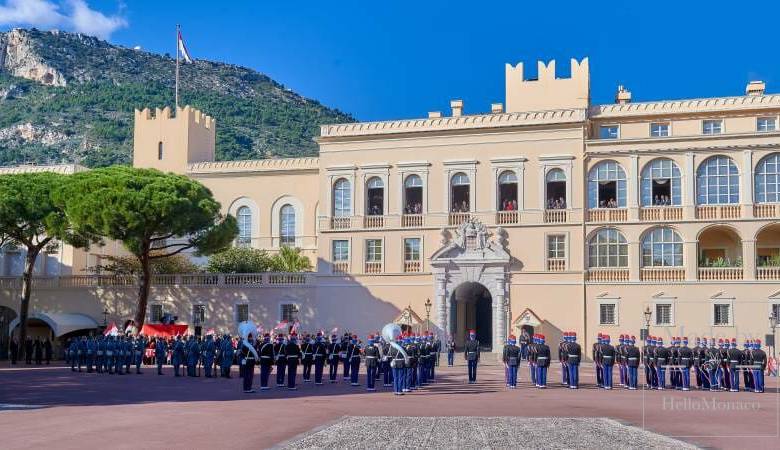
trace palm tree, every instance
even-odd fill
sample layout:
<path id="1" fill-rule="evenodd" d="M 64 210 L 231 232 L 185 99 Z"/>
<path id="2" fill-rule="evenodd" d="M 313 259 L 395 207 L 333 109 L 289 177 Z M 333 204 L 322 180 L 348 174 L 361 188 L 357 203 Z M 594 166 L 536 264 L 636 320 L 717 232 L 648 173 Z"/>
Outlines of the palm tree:
<path id="1" fill-rule="evenodd" d="M 295 272 L 312 271 L 312 266 L 308 257 L 302 255 L 300 249 L 286 246 L 282 246 L 277 254 L 272 257 L 271 267 L 273 271 L 282 272 Z"/>

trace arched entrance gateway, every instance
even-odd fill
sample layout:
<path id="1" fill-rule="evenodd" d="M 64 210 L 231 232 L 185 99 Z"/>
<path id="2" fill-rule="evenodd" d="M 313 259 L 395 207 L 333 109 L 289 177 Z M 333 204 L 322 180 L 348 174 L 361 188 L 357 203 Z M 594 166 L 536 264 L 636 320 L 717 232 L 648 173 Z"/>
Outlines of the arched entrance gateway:
<path id="1" fill-rule="evenodd" d="M 479 340 L 483 347 L 497 351 L 502 348 L 507 336 L 507 318 L 509 301 L 507 282 L 511 257 L 506 249 L 506 232 L 498 226 L 492 234 L 479 220 L 471 219 L 458 226 L 453 238 L 447 229 L 442 230 L 442 247 L 432 255 L 431 260 L 435 282 L 435 307 L 434 316 L 437 327 L 443 331 L 446 336 L 451 336 L 456 340 L 456 345 L 461 346 L 469 329 L 475 329 Z"/>

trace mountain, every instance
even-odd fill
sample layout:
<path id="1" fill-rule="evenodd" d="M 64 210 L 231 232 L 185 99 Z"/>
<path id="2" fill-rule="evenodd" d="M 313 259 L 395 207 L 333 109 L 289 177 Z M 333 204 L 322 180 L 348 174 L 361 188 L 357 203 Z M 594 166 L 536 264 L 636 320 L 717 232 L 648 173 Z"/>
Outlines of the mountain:
<path id="1" fill-rule="evenodd" d="M 56 31 L 46 32 L 34 29 L 14 29 L 0 35 L 0 166 L 28 162 L 75 162 L 91 167 L 131 162 L 133 114 L 135 108 L 173 105 L 175 61 L 169 55 L 160 55 L 114 45 L 90 36 Z M 193 65 L 182 65 L 180 79 L 180 104 L 190 104 L 217 119 L 217 158 L 221 160 L 252 159 L 317 155 L 317 147 L 313 140 L 322 124 L 355 121 L 350 115 L 299 95 L 263 74 L 248 68 L 197 59 Z"/>

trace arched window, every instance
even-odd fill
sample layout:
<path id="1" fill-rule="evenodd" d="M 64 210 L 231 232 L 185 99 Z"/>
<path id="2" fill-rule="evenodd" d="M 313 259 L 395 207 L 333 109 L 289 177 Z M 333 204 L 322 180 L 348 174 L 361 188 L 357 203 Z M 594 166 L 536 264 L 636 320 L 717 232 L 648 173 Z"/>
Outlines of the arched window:
<path id="1" fill-rule="evenodd" d="M 545 177 L 546 185 L 546 209 L 567 209 L 566 182 L 566 175 L 562 169 L 558 168 L 555 168 L 548 171 Z"/>
<path id="2" fill-rule="evenodd" d="M 756 168 L 755 179 L 755 201 L 758 203 L 775 203 L 780 202 L 780 153 L 773 153 L 760 160 Z"/>
<path id="3" fill-rule="evenodd" d="M 423 210 L 423 183 L 421 177 L 415 174 L 413 174 L 406 177 L 404 181 L 404 214 L 422 214 Z"/>
<path id="4" fill-rule="evenodd" d="M 626 177 L 623 169 L 616 161 L 604 161 L 599 163 L 590 170 L 588 181 L 588 198 L 589 208 L 621 208 L 626 207 Z"/>
<path id="5" fill-rule="evenodd" d="M 162 160 L 163 158 L 163 142 L 160 141 L 158 144 L 158 160 Z"/>
<path id="6" fill-rule="evenodd" d="M 604 268 L 628 267 L 628 245 L 626 239 L 617 229 L 611 228 L 606 228 L 597 232 L 590 240 L 588 244 L 589 252 L 589 267 Z"/>
<path id="7" fill-rule="evenodd" d="M 642 242 L 642 267 L 660 267 L 667 266 L 678 267 L 683 266 L 683 246 L 681 238 L 673 229 L 666 227 L 658 227 L 647 233 Z"/>
<path id="8" fill-rule="evenodd" d="M 642 172 L 641 185 L 641 194 L 642 206 L 667 206 L 672 205 L 676 206 L 681 204 L 681 179 L 680 170 L 676 163 L 670 159 L 664 158 L 658 158 L 653 160 L 645 166 Z"/>
<path id="9" fill-rule="evenodd" d="M 347 217 L 352 215 L 351 206 L 351 184 L 346 178 L 340 178 L 335 182 L 333 190 L 333 213 L 335 217 Z"/>
<path id="10" fill-rule="evenodd" d="M 451 179 L 451 197 L 452 199 L 451 212 L 470 212 L 470 182 L 469 177 L 464 173 L 460 172 L 453 175 Z"/>
<path id="11" fill-rule="evenodd" d="M 250 208 L 246 206 L 242 206 L 237 211 L 237 219 L 239 232 L 238 239 L 238 244 L 243 245 L 247 245 L 251 243 L 252 225 L 252 214 Z"/>
<path id="12" fill-rule="evenodd" d="M 697 172 L 697 203 L 702 205 L 711 204 L 731 204 L 739 202 L 739 173 L 737 167 L 731 158 L 724 156 L 714 156 L 707 159 L 699 165 Z"/>
<path id="13" fill-rule="evenodd" d="M 498 207 L 500 211 L 516 211 L 518 208 L 518 179 L 516 173 L 510 170 L 502 171 L 498 178 L 498 184 L 499 194 L 498 198 L 499 202 Z"/>
<path id="14" fill-rule="evenodd" d="M 287 204 L 280 209 L 280 245 L 285 246 L 294 246 L 296 242 L 296 218 L 294 206 Z"/>
<path id="15" fill-rule="evenodd" d="M 384 185 L 383 180 L 379 177 L 371 177 L 366 184 L 366 198 L 367 202 L 366 207 L 366 215 L 383 215 L 384 203 Z"/>

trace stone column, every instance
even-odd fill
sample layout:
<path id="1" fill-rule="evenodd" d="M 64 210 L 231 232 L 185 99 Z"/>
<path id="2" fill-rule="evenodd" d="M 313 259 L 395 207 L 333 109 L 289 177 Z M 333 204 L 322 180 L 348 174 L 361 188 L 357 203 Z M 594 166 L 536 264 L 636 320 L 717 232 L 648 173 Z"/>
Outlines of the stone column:
<path id="1" fill-rule="evenodd" d="M 640 184 L 640 180 L 638 155 L 631 155 L 627 182 L 627 205 L 629 217 L 629 220 L 638 220 L 639 216 L 639 199 L 641 195 L 640 192 L 641 189 Z"/>
<path id="2" fill-rule="evenodd" d="M 743 153 L 743 160 L 742 169 L 740 172 L 741 180 L 740 202 L 742 206 L 742 218 L 752 218 L 753 216 L 754 191 L 753 180 L 753 155 L 752 150 L 745 150 Z"/>
<path id="3" fill-rule="evenodd" d="M 630 241 L 628 244 L 628 257 L 629 281 L 636 282 L 640 280 L 640 274 L 642 261 L 641 250 L 641 242 L 635 241 Z"/>
<path id="4" fill-rule="evenodd" d="M 743 279 L 749 281 L 754 281 L 756 278 L 756 241 L 751 239 L 749 240 L 743 240 L 742 243 L 743 275 Z"/>
<path id="5" fill-rule="evenodd" d="M 698 279 L 698 241 L 685 241 L 683 244 L 683 261 L 685 268 L 685 281 L 694 281 Z"/>
<path id="6" fill-rule="evenodd" d="M 502 274 L 500 278 L 495 281 L 495 292 L 493 293 L 494 331 L 493 336 L 494 341 L 493 348 L 494 352 L 498 351 L 502 348 L 507 338 L 505 320 L 506 316 L 505 293 L 505 281 Z"/>
<path id="7" fill-rule="evenodd" d="M 694 154 L 691 152 L 685 153 L 685 166 L 682 168 L 683 172 L 682 176 L 683 188 L 683 197 L 682 201 L 684 210 L 684 218 L 687 220 L 691 220 L 695 218 L 696 191 L 695 164 Z"/>
<path id="8" fill-rule="evenodd" d="M 435 285 L 435 292 L 436 322 L 437 327 L 445 334 L 445 338 L 450 338 L 452 330 L 449 329 L 449 321 L 447 320 L 448 306 L 447 304 L 446 273 L 436 274 Z"/>

